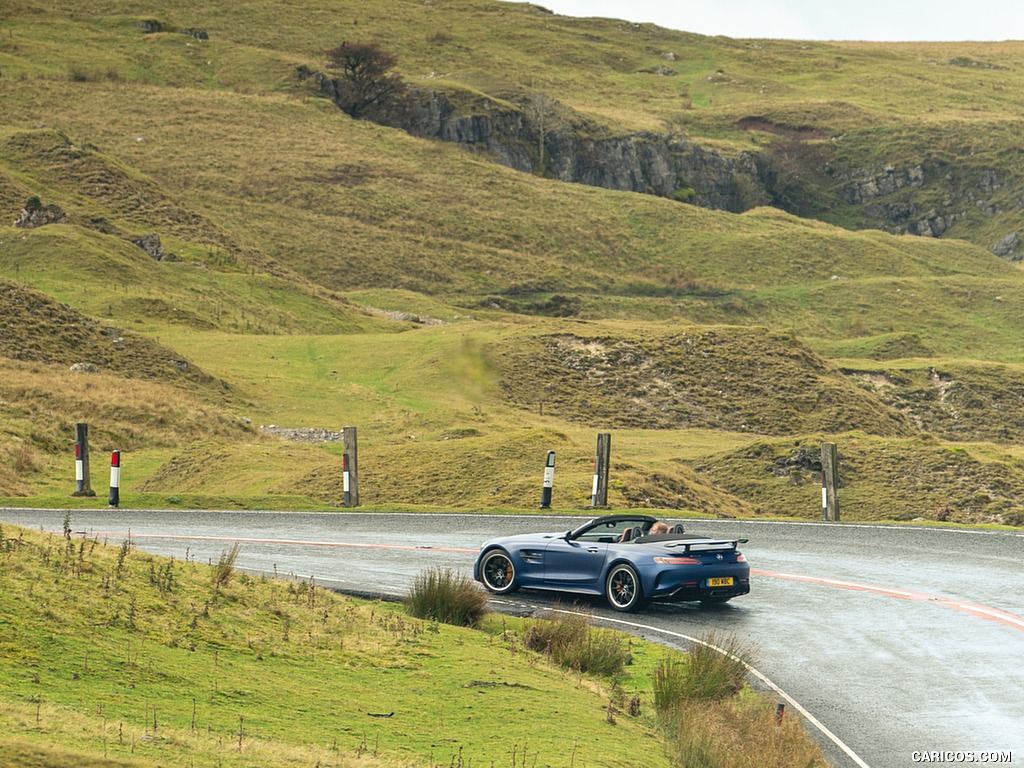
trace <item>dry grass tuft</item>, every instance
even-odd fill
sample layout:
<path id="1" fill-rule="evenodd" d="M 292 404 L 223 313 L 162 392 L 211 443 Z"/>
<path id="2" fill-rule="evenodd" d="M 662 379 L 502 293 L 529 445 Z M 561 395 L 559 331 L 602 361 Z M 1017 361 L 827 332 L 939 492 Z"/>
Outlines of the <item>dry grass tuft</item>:
<path id="1" fill-rule="evenodd" d="M 464 575 L 456 573 L 450 569 L 440 569 L 434 568 L 417 576 L 405 602 L 408 613 L 417 618 L 432 620 L 454 625 L 472 627 L 488 612 L 488 596 L 472 579 Z"/>
<path id="2" fill-rule="evenodd" d="M 529 649 L 549 656 L 556 665 L 577 672 L 609 677 L 621 673 L 625 666 L 630 663 L 630 653 L 621 636 L 592 626 L 590 617 L 579 613 L 556 613 L 549 618 L 528 624 L 523 636 L 523 645 Z"/>

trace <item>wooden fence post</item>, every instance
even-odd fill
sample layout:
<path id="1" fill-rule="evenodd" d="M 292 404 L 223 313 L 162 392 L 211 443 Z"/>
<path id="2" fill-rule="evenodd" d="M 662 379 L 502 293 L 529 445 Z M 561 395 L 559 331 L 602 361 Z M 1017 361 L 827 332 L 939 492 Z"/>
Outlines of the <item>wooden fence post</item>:
<path id="1" fill-rule="evenodd" d="M 344 486 L 344 507 L 359 507 L 358 471 L 357 448 L 357 430 L 355 426 L 343 427 L 342 434 L 344 451 L 343 458 Z"/>
<path id="2" fill-rule="evenodd" d="M 75 457 L 76 463 L 76 491 L 71 495 L 81 497 L 92 497 L 96 495 L 91 486 L 89 463 L 88 436 L 88 423 L 76 423 Z"/>
<path id="3" fill-rule="evenodd" d="M 597 449 L 592 490 L 592 507 L 607 507 L 608 482 L 610 459 L 611 433 L 599 433 L 597 437 Z"/>
<path id="4" fill-rule="evenodd" d="M 838 484 L 838 456 L 836 443 L 822 443 L 823 520 L 840 522 L 840 512 L 837 494 Z"/>

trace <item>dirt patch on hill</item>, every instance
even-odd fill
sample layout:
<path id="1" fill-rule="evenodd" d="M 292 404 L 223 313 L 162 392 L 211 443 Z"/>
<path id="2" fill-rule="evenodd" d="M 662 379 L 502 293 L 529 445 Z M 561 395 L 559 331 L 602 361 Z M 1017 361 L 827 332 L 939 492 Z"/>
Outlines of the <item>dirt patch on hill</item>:
<path id="1" fill-rule="evenodd" d="M 697 327 L 659 334 L 654 332 L 618 335 L 567 333 L 522 337 L 493 351 L 503 371 L 501 385 L 509 403 L 593 426 L 666 429 L 707 428 L 767 434 L 833 433 L 856 430 L 882 435 L 910 435 L 916 430 L 901 413 L 883 403 L 876 395 L 855 385 L 793 337 L 759 328 Z"/>
<path id="2" fill-rule="evenodd" d="M 737 124 L 739 128 L 749 131 L 759 131 L 794 139 L 825 140 L 830 138 L 830 133 L 821 129 L 811 126 L 794 126 L 780 123 L 764 117 L 752 116 L 740 119 Z"/>
<path id="3" fill-rule="evenodd" d="M 865 371 L 845 367 L 845 373 L 888 405 L 902 413 L 921 430 L 951 441 L 990 441 L 1000 443 L 1017 443 L 1024 432 L 1024 371 L 1014 367 L 996 364 L 955 364 L 944 366 L 899 367 L 884 371 Z"/>
<path id="4" fill-rule="evenodd" d="M 105 372 L 128 378 L 140 378 L 221 393 L 228 391 L 227 384 L 214 379 L 176 352 L 155 342 L 97 322 L 39 292 L 18 283 L 0 279 L 0 356 L 15 360 L 64 365 L 84 374 Z"/>
<path id="5" fill-rule="evenodd" d="M 1019 501 L 1024 495 L 1024 461 L 976 448 L 944 445 L 936 438 L 910 439 L 886 439 L 852 435 L 838 439 L 840 484 L 839 501 L 841 514 L 852 520 L 932 520 L 965 524 L 993 523 L 1019 526 L 1024 524 L 1024 510 Z M 765 441 L 699 462 L 694 469 L 711 484 L 745 501 L 760 513 L 820 519 L 820 473 L 821 437 L 806 437 L 796 440 Z"/>

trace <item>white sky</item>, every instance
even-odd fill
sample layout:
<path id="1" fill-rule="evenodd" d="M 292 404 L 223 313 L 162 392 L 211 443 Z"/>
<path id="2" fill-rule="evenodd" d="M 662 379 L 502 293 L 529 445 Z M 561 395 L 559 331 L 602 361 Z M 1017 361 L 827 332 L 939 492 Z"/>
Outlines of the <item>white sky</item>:
<path id="1" fill-rule="evenodd" d="M 1024 0 L 823 0 L 531 0 L 536 4 L 561 15 L 606 17 L 639 22 L 651 22 L 664 27 L 707 35 L 723 35 L 736 38 L 769 38 L 815 40 L 930 41 L 985 41 L 1024 40 Z"/>

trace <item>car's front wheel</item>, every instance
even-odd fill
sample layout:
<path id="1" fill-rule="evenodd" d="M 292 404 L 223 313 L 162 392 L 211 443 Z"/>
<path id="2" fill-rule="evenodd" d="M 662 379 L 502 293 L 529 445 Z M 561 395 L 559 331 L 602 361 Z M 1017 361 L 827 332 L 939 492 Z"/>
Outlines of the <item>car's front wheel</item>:
<path id="1" fill-rule="evenodd" d="M 641 583 L 638 574 L 632 566 L 622 563 L 612 568 L 606 579 L 606 598 L 611 607 L 616 610 L 626 612 L 631 612 L 639 610 L 646 606 L 647 601 L 644 597 Z"/>
<path id="2" fill-rule="evenodd" d="M 480 570 L 483 585 L 488 591 L 497 594 L 507 594 L 517 590 L 515 568 L 509 555 L 503 550 L 495 549 L 487 553 L 482 560 Z"/>

